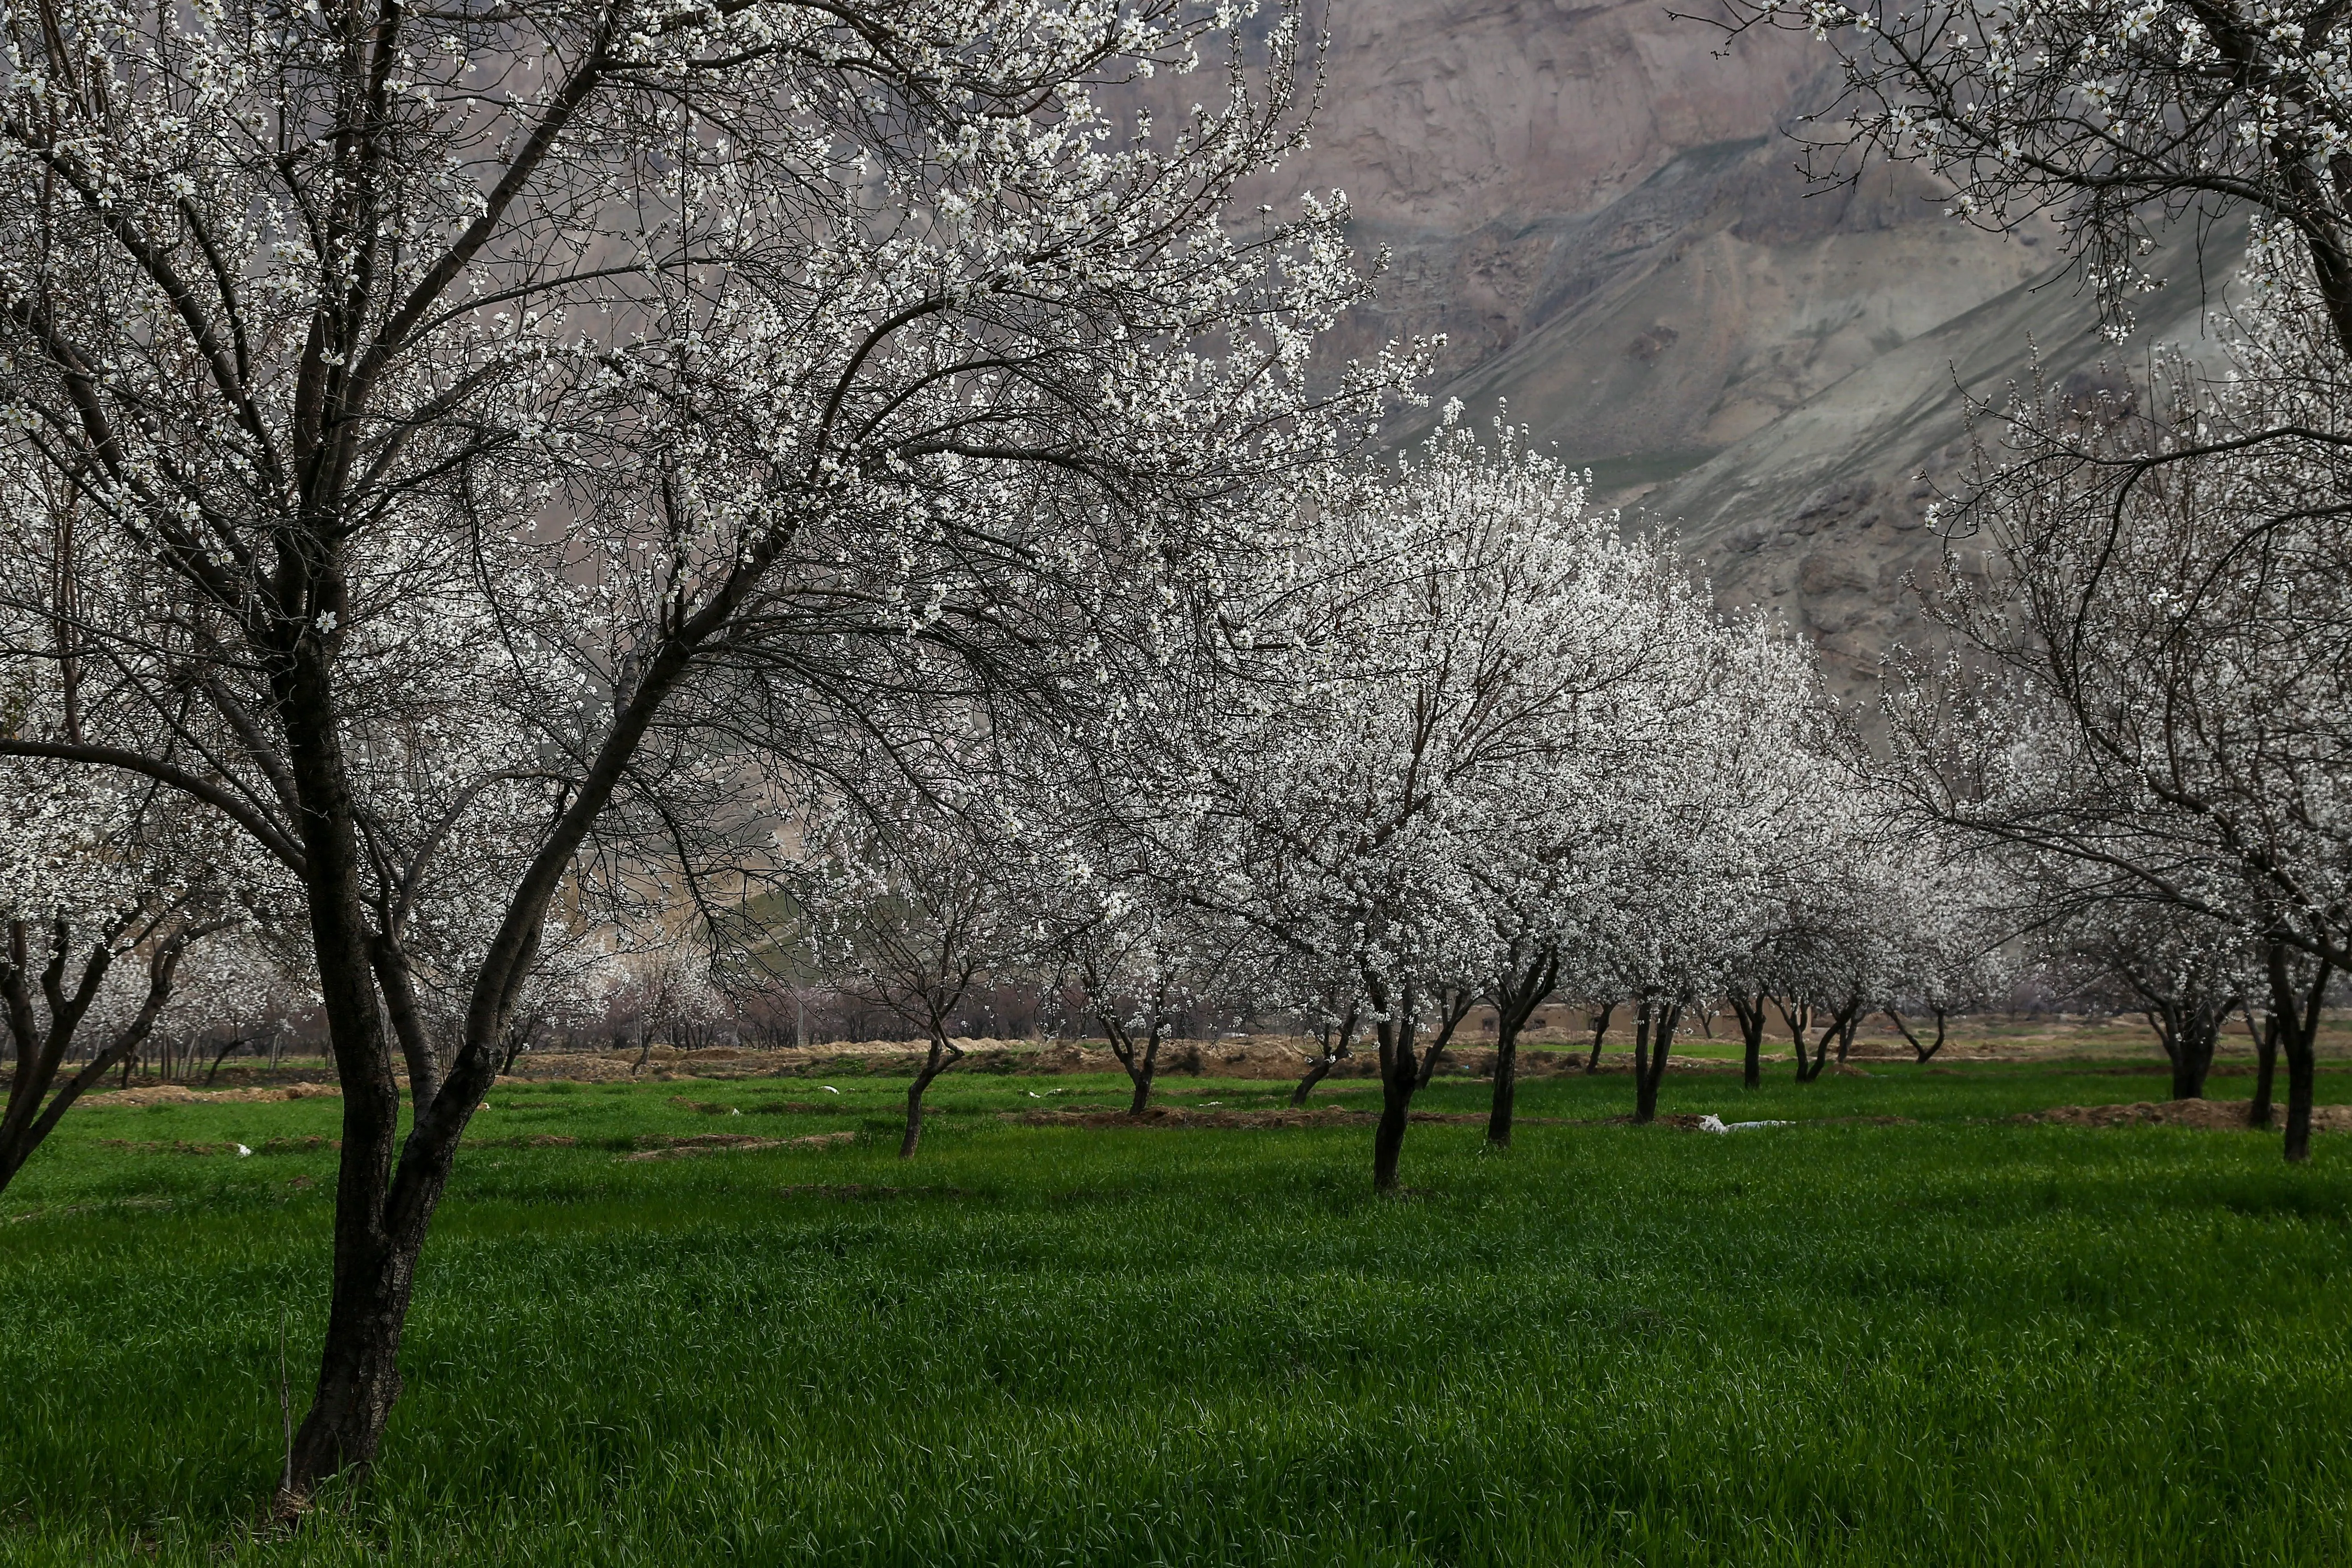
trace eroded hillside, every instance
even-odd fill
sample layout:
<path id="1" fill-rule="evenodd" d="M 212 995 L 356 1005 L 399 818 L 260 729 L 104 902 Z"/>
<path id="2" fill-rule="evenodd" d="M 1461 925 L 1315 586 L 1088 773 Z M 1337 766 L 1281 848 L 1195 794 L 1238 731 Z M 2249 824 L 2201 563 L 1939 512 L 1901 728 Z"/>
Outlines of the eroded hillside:
<path id="1" fill-rule="evenodd" d="M 1927 493 L 1912 477 L 1958 457 L 1962 386 L 1987 396 L 2026 371 L 2034 342 L 2055 374 L 2089 373 L 2107 353 L 2046 235 L 1992 235 L 1947 218 L 1924 177 L 1880 169 L 1849 188 L 1808 193 L 1788 133 L 1832 96 L 1825 55 L 1804 40 L 1779 37 L 1722 53 L 1720 37 L 1649 0 L 1340 0 L 1332 7 L 1330 75 L 1312 152 L 1288 172 L 1298 186 L 1345 188 L 1358 210 L 1360 239 L 1392 253 L 1380 301 L 1349 329 L 1356 350 L 1388 335 L 1444 330 L 1450 340 L 1441 387 L 1483 416 L 1505 402 L 1512 418 L 1594 472 L 1603 496 L 1683 530 L 1728 601 L 1776 603 L 1820 639 L 1834 668 L 1858 675 L 1906 622 L 1896 581 L 1935 554 L 1918 517 Z M 2154 331 L 2193 329 L 2196 300 L 2183 298 Z"/>

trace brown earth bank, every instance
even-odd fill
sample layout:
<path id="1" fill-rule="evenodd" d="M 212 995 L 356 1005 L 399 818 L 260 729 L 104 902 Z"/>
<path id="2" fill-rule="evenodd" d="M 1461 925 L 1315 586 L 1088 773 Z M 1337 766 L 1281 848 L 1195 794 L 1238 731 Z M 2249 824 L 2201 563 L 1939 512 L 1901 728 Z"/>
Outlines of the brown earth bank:
<path id="1" fill-rule="evenodd" d="M 156 1104 L 200 1104 L 235 1103 L 274 1103 L 312 1098 L 341 1098 L 341 1088 L 301 1080 L 278 1087 L 235 1087 L 224 1089 L 203 1089 L 179 1084 L 160 1084 L 88 1093 L 79 1103 L 88 1108 L 125 1108 Z"/>
<path id="2" fill-rule="evenodd" d="M 2248 1121 L 2249 1107 L 2246 1102 L 2189 1099 L 2167 1102 L 2059 1107 L 2013 1117 L 2012 1121 L 2095 1127 L 2152 1125 L 2177 1126 L 2205 1130 L 2254 1131 Z M 2318 1105 L 2311 1111 L 2311 1127 L 2315 1131 L 2352 1131 L 2352 1105 Z M 2277 1131 L 2284 1119 L 2284 1105 L 2274 1104 L 2272 1128 L 2260 1130 Z"/>
<path id="3" fill-rule="evenodd" d="M 765 1138 L 753 1135 L 709 1134 L 659 1140 L 643 1139 L 639 1142 L 655 1142 L 657 1145 L 621 1156 L 624 1161 L 635 1162 L 678 1158 L 729 1152 L 748 1152 L 781 1148 L 812 1148 L 853 1144 L 857 1138 L 856 1132 L 845 1131 L 787 1138 Z"/>
<path id="4" fill-rule="evenodd" d="M 919 1042 L 871 1040 L 774 1050 L 737 1047 L 531 1052 L 496 1082 L 493 1105 L 527 1104 L 504 1096 L 537 1084 L 792 1079 L 810 1080 L 809 1099 L 745 1110 L 820 1108 L 828 1077 L 910 1076 L 925 1051 Z M 1878 1030 L 1859 1034 L 1841 1071 L 1856 1072 L 1895 1067 L 1937 1073 L 1985 1063 L 2066 1062 L 2085 1072 L 2128 1074 L 2163 1071 L 2163 1060 L 2146 1025 L 2134 1018 L 2032 1019 L 1988 1016 L 1954 1020 L 1951 1040 L 1924 1070 L 1901 1039 Z M 93 1090 L 80 1103 L 92 1108 L 338 1097 L 331 1062 L 302 1056 L 273 1069 L 257 1063 L 231 1064 L 197 1084 L 141 1082 L 131 1088 Z M 1297 1082 L 1316 1055 L 1315 1043 L 1302 1037 L 1264 1034 L 1173 1042 L 1163 1051 L 1159 1076 L 1171 1089 L 1190 1076 Z M 1118 1059 L 1101 1041 L 964 1039 L 956 1073 L 1122 1075 Z M 1530 1077 L 1583 1071 L 1590 1050 L 1589 1023 L 1572 1008 L 1518 1051 L 1518 1072 Z M 1718 1021 L 1712 1038 L 1691 1030 L 1678 1040 L 1667 1069 L 1680 1075 L 1738 1072 L 1736 1034 Z M 1496 1051 L 1477 1042 L 1483 1020 L 1475 1014 L 1463 1031 L 1473 1043 L 1447 1051 L 1437 1070 L 1442 1076 L 1491 1077 Z M 2352 1071 L 2352 1016 L 2326 1019 L 2318 1045 L 2324 1072 Z M 2252 1073 L 2252 1050 L 2242 1031 L 2225 1036 L 2211 1074 L 2227 1080 Z M 1598 1070 L 1605 1074 L 1630 1072 L 1630 1029 L 1621 1009 Z M 1370 1081 L 1378 1075 L 1376 1054 L 1365 1049 L 1337 1063 L 1328 1076 L 1334 1081 Z M 1763 1061 L 1783 1065 L 1791 1059 L 1784 1042 L 1768 1041 Z M 679 1102 L 719 1115 L 735 1108 Z"/>
<path id="5" fill-rule="evenodd" d="M 1369 1124 L 1379 1121 L 1379 1111 L 1335 1106 L 1247 1111 L 1153 1105 L 1139 1115 L 1112 1106 L 1078 1105 L 1000 1113 L 1003 1120 L 1026 1126 L 1257 1129 Z M 1484 1125 L 1489 1120 L 1486 1113 L 1465 1113 L 1411 1112 L 1412 1122 Z M 1516 1117 L 1517 1124 L 1560 1124 L 1559 1118 Z"/>

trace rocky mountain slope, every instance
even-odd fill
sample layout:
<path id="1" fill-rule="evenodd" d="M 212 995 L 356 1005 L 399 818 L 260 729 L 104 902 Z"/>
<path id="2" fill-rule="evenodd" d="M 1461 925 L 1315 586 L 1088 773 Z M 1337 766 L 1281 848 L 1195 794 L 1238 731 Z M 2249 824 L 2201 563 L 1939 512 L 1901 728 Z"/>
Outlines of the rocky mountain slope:
<path id="1" fill-rule="evenodd" d="M 1896 580 L 1934 555 L 1912 476 L 1958 455 L 1963 388 L 1983 397 L 2027 371 L 2035 342 L 2053 374 L 2085 373 L 2107 352 L 2045 235 L 1990 235 L 1946 217 L 1922 177 L 1880 169 L 1850 188 L 1808 194 L 1787 132 L 1833 96 L 1827 52 L 1800 37 L 1744 42 L 1727 53 L 1710 28 L 1670 16 L 1661 0 L 1332 0 L 1330 72 L 1311 153 L 1287 172 L 1300 187 L 1342 187 L 1357 208 L 1359 239 L 1392 254 L 1378 304 L 1349 329 L 1353 348 L 1391 334 L 1445 332 L 1450 340 L 1438 396 L 1459 396 L 1482 418 L 1497 407 L 1594 473 L 1602 496 L 1683 532 L 1728 601 L 1774 603 L 1819 638 L 1833 667 L 1860 675 L 1906 622 Z"/>

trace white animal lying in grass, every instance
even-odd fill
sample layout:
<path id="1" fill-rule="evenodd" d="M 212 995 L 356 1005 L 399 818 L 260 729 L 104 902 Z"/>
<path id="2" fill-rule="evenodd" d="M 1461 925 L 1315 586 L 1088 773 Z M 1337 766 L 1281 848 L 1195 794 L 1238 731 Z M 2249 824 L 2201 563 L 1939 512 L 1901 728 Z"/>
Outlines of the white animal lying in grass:
<path id="1" fill-rule="evenodd" d="M 1716 1114 L 1708 1113 L 1702 1116 L 1698 1125 L 1698 1131 L 1715 1134 L 1725 1134 L 1737 1131 L 1790 1125 L 1789 1121 L 1750 1121 L 1727 1124 Z"/>

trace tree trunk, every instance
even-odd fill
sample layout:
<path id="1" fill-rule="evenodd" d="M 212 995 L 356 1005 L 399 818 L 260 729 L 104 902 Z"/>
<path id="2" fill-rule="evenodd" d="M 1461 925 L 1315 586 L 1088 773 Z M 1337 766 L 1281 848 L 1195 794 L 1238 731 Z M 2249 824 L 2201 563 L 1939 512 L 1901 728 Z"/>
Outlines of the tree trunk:
<path id="1" fill-rule="evenodd" d="M 1634 1056 L 1637 1103 L 1633 1120 L 1636 1125 L 1648 1124 L 1654 1116 L 1654 1100 L 1648 1088 L 1649 1042 L 1652 1016 L 1652 1003 L 1649 997 L 1644 996 L 1637 1001 Z"/>
<path id="2" fill-rule="evenodd" d="M 1516 1061 L 1517 1030 L 1498 1023 L 1498 1034 L 1486 1139 L 1489 1145 L 1496 1148 L 1508 1148 L 1511 1143 L 1516 1086 Z"/>
<path id="3" fill-rule="evenodd" d="M 1829 1034 L 1824 1032 L 1819 1056 L 1810 1054 L 1807 1031 L 1816 1011 L 1810 1002 L 1798 1000 L 1776 1003 L 1790 1033 L 1795 1058 L 1797 1081 L 1801 1084 L 1814 1082 L 1826 1064 Z"/>
<path id="4" fill-rule="evenodd" d="M 1507 966 L 1503 978 L 1492 987 L 1497 1015 L 1496 1053 L 1486 1140 L 1491 1148 L 1508 1148 L 1511 1139 L 1516 1088 L 1517 1043 L 1523 1030 L 1557 987 L 1559 967 L 1557 950 L 1545 951 L 1524 967 Z"/>
<path id="5" fill-rule="evenodd" d="M 1791 1031 L 1797 1041 L 1799 1082 L 1809 1084 L 1817 1082 L 1832 1061 L 1832 1043 L 1836 1044 L 1838 1060 L 1843 1060 L 1845 1043 L 1849 1040 L 1863 1002 L 1857 996 L 1833 1012 L 1813 1045 L 1809 1061 L 1802 1035 L 1806 1024 L 1819 1010 L 1803 1005 L 1791 1019 Z"/>
<path id="6" fill-rule="evenodd" d="M 1132 1092 L 1129 1114 L 1139 1117 L 1145 1113 L 1155 1078 L 1160 1035 L 1156 1026 L 1143 1049 L 1140 1061 L 1129 1067 Z"/>
<path id="7" fill-rule="evenodd" d="M 2273 942 L 2268 952 L 2273 1010 L 2280 1021 L 2280 1040 L 2289 1073 L 2284 1154 L 2287 1163 L 2301 1164 L 2308 1159 L 2311 1114 L 2315 1086 L 2315 1037 L 2332 966 L 2322 959 L 2306 988 L 2298 987 L 2285 946 Z"/>
<path id="8" fill-rule="evenodd" d="M 1602 1007 L 1593 1025 L 1593 1040 L 1585 1069 L 1588 1075 L 1597 1072 L 1608 1028 L 1616 1004 L 1612 1001 Z"/>
<path id="9" fill-rule="evenodd" d="M 401 1172 L 410 1207 L 405 1227 L 395 1228 L 389 1211 L 401 1103 L 371 961 L 371 941 L 361 894 L 361 850 L 327 652 L 306 636 L 272 680 L 288 747 L 306 867 L 305 890 L 320 997 L 342 1098 L 329 1316 L 314 1397 L 294 1441 L 289 1504 L 308 1497 L 319 1482 L 347 1469 L 364 1476 L 375 1455 L 383 1426 L 401 1388 L 395 1361 L 418 1249 L 447 1172 Z"/>
<path id="10" fill-rule="evenodd" d="M 43 980 L 51 1012 L 47 1030 L 38 1030 L 26 989 L 22 923 L 12 922 L 10 957 L 0 963 L 0 995 L 5 995 L 10 1036 L 16 1044 L 16 1062 L 4 1111 L 0 1111 L 0 1189 L 2 1193 L 72 1105 L 120 1062 L 126 1071 L 172 995 L 175 972 L 187 938 L 178 936 L 162 944 L 150 955 L 148 989 L 140 1009 L 110 1043 L 94 1050 L 88 1063 L 59 1085 L 57 1081 L 76 1031 L 114 957 L 103 941 L 95 947 L 77 990 L 68 996 L 57 982 L 63 971 L 68 937 L 63 920 L 56 926 L 57 953 Z"/>
<path id="11" fill-rule="evenodd" d="M 312 1402 L 295 1437 L 284 1508 L 307 1498 L 325 1479 L 349 1469 L 362 1478 L 372 1466 L 384 1426 L 404 1385 L 396 1364 L 422 1235 L 413 1246 L 378 1224 L 355 1236 L 339 1223 L 329 1326 Z"/>
<path id="12" fill-rule="evenodd" d="M 1419 1056 L 1415 1049 L 1416 1024 L 1414 1009 L 1417 999 L 1409 987 L 1404 994 L 1402 1016 L 1386 1005 L 1387 998 L 1375 989 L 1371 999 L 1383 1016 L 1377 1026 L 1383 1103 L 1374 1142 L 1374 1184 L 1377 1194 L 1393 1194 L 1398 1190 L 1401 1151 L 1409 1123 L 1411 1103 L 1418 1084 Z"/>
<path id="13" fill-rule="evenodd" d="M 1328 1075 L 1338 1062 L 1351 1054 L 1352 1038 L 1360 1013 L 1353 1009 L 1339 1023 L 1336 1032 L 1326 1029 L 1322 1043 L 1326 1046 L 1322 1056 L 1310 1064 L 1308 1070 L 1292 1093 L 1289 1103 L 1292 1109 L 1302 1108 L 1313 1089 Z"/>
<path id="14" fill-rule="evenodd" d="M 1295 1087 L 1289 1101 L 1290 1107 L 1294 1109 L 1303 1107 L 1314 1088 L 1328 1075 L 1340 1058 L 1328 1054 L 1313 1061 L 1306 1073 Z"/>
<path id="15" fill-rule="evenodd" d="M 1765 1009 L 1768 999 L 1759 993 L 1753 999 L 1735 995 L 1729 999 L 1741 1030 L 1743 1044 L 1743 1087 L 1751 1091 L 1761 1087 L 1760 1053 L 1767 1019 Z"/>
<path id="16" fill-rule="evenodd" d="M 1647 1124 L 1654 1120 L 1658 1095 L 1680 1009 L 1680 1003 L 1654 1003 L 1644 998 L 1638 1016 L 1636 1043 L 1637 1104 L 1633 1120 L 1635 1124 Z"/>
<path id="17" fill-rule="evenodd" d="M 2199 1001 L 2182 1010 L 2180 1033 L 2176 1040 L 2172 1061 L 2172 1096 L 2173 1100 L 2201 1099 L 2216 1050 L 2221 1019 L 2224 1016 Z"/>
<path id="18" fill-rule="evenodd" d="M 226 1056 L 247 1043 L 244 1036 L 233 1037 L 214 1055 L 205 1077 L 205 1082 L 208 1087 L 215 1081 Z"/>
<path id="19" fill-rule="evenodd" d="M 2289 1030 L 2285 1045 L 2288 1077 L 2287 1110 L 2284 1132 L 2284 1157 L 2290 1164 L 2301 1164 L 2309 1158 L 2310 1124 L 2315 1085 L 2315 1057 L 2310 1032 L 2299 1030 Z"/>
<path id="20" fill-rule="evenodd" d="M 918 1072 L 908 1092 L 905 1127 L 899 1155 L 901 1159 L 911 1158 L 917 1151 L 921 1135 L 923 1094 L 935 1079 L 963 1053 L 935 1030 L 923 1066 Z"/>
<path id="21" fill-rule="evenodd" d="M 1444 1011 L 1440 1030 L 1434 1040 L 1426 1051 L 1422 1053 L 1416 1074 L 1416 1091 L 1427 1088 L 1439 1061 L 1448 1047 L 1452 1037 L 1475 1003 L 1476 992 L 1465 988 L 1442 994 Z"/>
<path id="22" fill-rule="evenodd" d="M 2273 1011 L 2266 1011 L 2263 1028 L 2256 1036 L 2257 1069 L 2255 1086 L 2249 1108 L 2249 1124 L 2256 1128 L 2267 1129 L 2273 1124 L 2273 1093 L 2279 1029 L 2278 1015 Z M 2252 1018 L 2248 1014 L 2249 1033 L 2253 1032 Z"/>
<path id="23" fill-rule="evenodd" d="M 1401 1151 L 1409 1122 L 1411 1102 L 1415 1090 L 1415 1069 L 1412 1052 L 1407 1051 L 1396 1064 L 1382 1063 L 1382 1112 L 1375 1132 L 1374 1155 L 1374 1186 L 1377 1193 L 1392 1194 L 1398 1190 Z"/>

